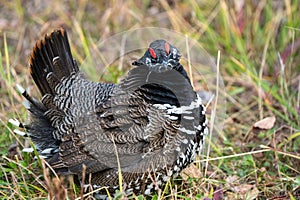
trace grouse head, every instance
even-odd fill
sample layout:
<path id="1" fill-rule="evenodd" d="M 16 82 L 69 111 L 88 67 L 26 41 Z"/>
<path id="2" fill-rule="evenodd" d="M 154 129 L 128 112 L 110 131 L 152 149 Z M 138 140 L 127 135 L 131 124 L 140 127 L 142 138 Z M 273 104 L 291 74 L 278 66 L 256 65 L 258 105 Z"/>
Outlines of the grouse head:
<path id="1" fill-rule="evenodd" d="M 163 40 L 154 40 L 149 46 L 149 47 L 145 53 L 141 58 L 131 64 L 138 66 L 142 65 L 146 65 L 152 69 L 153 71 L 160 72 L 168 71 L 169 70 L 174 69 L 178 66 L 180 57 L 181 57 L 180 51 L 174 46 L 168 43 L 167 41 Z"/>
<path id="2" fill-rule="evenodd" d="M 164 40 L 156 40 L 151 43 L 143 56 L 139 59 L 133 62 L 132 65 L 139 66 L 147 66 L 149 69 L 149 75 L 153 72 L 160 73 L 164 74 L 165 73 L 172 70 L 175 70 L 180 73 L 184 78 L 190 82 L 190 80 L 186 72 L 183 67 L 180 63 L 179 61 L 181 57 L 181 53 L 180 52 L 177 48 L 166 41 Z"/>

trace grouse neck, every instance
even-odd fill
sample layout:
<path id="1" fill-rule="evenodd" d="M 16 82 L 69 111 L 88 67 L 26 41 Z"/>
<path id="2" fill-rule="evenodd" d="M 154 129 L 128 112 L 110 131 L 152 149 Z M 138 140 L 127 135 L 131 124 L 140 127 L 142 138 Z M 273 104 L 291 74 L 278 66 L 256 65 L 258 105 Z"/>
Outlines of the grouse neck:
<path id="1" fill-rule="evenodd" d="M 147 98 L 151 103 L 168 104 L 179 106 L 186 105 L 190 105 L 193 100 L 194 102 L 196 95 L 191 85 L 190 80 L 187 74 L 182 65 L 178 64 L 171 69 L 167 71 L 161 72 L 152 71 L 149 67 L 145 65 L 139 66 L 129 71 L 128 76 L 122 81 L 121 86 L 122 90 L 126 90 L 132 92 L 137 90 L 141 90 L 145 94 Z"/>

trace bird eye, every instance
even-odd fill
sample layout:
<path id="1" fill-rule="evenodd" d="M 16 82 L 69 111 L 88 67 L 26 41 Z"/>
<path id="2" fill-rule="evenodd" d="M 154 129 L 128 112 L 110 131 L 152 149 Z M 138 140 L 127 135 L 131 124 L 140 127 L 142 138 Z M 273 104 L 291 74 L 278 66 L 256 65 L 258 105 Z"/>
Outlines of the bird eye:
<path id="1" fill-rule="evenodd" d="M 168 56 L 170 53 L 170 46 L 166 41 L 164 47 L 165 47 L 165 51 L 167 54 Z"/>
<path id="2" fill-rule="evenodd" d="M 149 48 L 149 52 L 152 58 L 156 59 L 157 56 L 155 52 L 152 48 Z"/>

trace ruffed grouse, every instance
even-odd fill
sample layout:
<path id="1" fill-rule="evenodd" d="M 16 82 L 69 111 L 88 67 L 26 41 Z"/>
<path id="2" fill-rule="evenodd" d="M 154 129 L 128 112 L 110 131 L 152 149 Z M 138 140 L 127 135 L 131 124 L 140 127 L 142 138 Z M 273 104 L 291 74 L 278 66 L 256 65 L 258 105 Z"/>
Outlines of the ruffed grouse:
<path id="1" fill-rule="evenodd" d="M 30 136 L 40 156 L 44 158 L 58 174 L 66 175 L 71 174 L 82 175 L 82 165 L 86 165 L 86 172 L 92 175 L 91 183 L 95 186 L 107 186 L 112 190 L 116 189 L 119 184 L 118 173 L 118 162 L 121 169 L 124 184 L 127 193 L 133 192 L 137 194 L 150 194 L 170 178 L 176 175 L 191 162 L 200 151 L 207 132 L 205 110 L 200 98 L 192 88 L 189 77 L 179 61 L 181 56 L 179 50 L 164 40 L 157 40 L 151 43 L 144 56 L 131 64 L 135 66 L 119 84 L 112 84 L 92 82 L 84 78 L 71 54 L 67 34 L 64 29 L 59 29 L 46 36 L 35 45 L 30 56 L 30 73 L 42 96 L 40 101 L 30 96 L 21 86 L 17 87 L 27 100 L 24 104 L 31 114 L 30 124 L 25 125 L 12 120 L 11 122 L 26 130 L 26 134 Z M 16 130 L 17 133 L 25 135 L 20 131 Z"/>

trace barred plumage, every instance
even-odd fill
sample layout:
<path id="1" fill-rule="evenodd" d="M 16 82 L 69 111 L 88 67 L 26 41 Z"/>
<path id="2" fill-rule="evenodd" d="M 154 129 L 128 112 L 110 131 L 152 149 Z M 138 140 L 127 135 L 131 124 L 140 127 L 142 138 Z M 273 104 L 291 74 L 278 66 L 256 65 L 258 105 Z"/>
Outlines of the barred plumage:
<path id="1" fill-rule="evenodd" d="M 150 177 L 151 176 L 159 187 L 171 177 L 176 175 L 191 162 L 200 151 L 207 131 L 205 114 L 205 110 L 200 98 L 192 88 L 189 77 L 180 63 L 180 53 L 177 48 L 163 40 L 157 40 L 151 43 L 149 48 L 143 57 L 132 64 L 136 67 L 129 71 L 125 79 L 116 85 L 112 84 L 92 82 L 84 78 L 72 57 L 68 41 L 67 34 L 62 28 L 45 36 L 43 40 L 37 42 L 30 57 L 30 73 L 43 97 L 40 102 L 29 96 L 24 89 L 18 88 L 28 101 L 27 109 L 31 112 L 31 122 L 24 126 L 40 155 L 44 157 L 58 174 L 73 174 L 82 175 L 82 164 L 86 165 L 87 173 L 92 173 L 92 184 L 100 186 L 108 186 L 112 191 L 118 187 L 118 162 L 120 163 L 123 178 L 127 192 L 150 194 L 156 188 Z M 116 149 L 119 157 L 118 161 L 116 156 Z"/>

